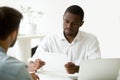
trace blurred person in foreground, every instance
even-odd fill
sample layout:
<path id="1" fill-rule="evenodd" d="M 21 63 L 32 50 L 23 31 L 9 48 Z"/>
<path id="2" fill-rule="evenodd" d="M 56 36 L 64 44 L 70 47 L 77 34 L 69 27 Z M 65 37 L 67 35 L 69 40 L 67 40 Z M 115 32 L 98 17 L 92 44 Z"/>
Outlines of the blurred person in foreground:
<path id="1" fill-rule="evenodd" d="M 22 15 L 20 12 L 13 8 L 5 6 L 1 7 L 0 8 L 0 80 L 39 80 L 39 78 L 35 73 L 31 73 L 29 74 L 27 67 L 28 66 L 24 63 L 18 60 L 17 59 L 10 56 L 6 56 L 8 55 L 6 54 L 9 47 L 12 47 L 15 43 L 17 38 L 19 27 L 20 22 L 23 16 Z"/>

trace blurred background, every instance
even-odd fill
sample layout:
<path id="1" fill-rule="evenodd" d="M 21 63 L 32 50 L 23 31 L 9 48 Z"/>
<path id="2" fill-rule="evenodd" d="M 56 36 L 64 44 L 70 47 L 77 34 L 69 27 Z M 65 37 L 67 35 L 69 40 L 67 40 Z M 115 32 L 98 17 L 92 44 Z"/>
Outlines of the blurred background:
<path id="1" fill-rule="evenodd" d="M 21 23 L 20 28 L 19 34 L 23 36 L 18 39 L 20 39 L 24 38 L 25 40 L 35 38 L 35 39 L 39 37 L 39 38 L 43 38 L 43 34 L 45 37 L 45 35 L 53 32 L 57 32 L 61 30 L 62 30 L 62 24 L 63 14 L 67 7 L 71 5 L 80 5 L 83 9 L 85 13 L 84 23 L 80 30 L 82 30 L 92 34 L 96 35 L 99 41 L 101 51 L 102 55 L 102 58 L 120 58 L 120 47 L 119 49 L 120 43 L 120 35 L 119 37 L 120 31 L 119 32 L 120 28 L 120 5 L 119 0 L 50 0 L 52 1 L 48 0 L 0 0 L 0 6 L 9 6 L 15 8 L 19 10 L 23 13 L 24 17 Z M 26 46 L 22 52 L 24 53 L 26 49 L 31 48 L 39 44 L 41 40 L 35 40 L 30 41 L 30 43 L 32 45 L 28 45 L 29 43 L 27 43 L 23 40 L 21 44 L 19 43 L 21 46 L 26 45 Z M 17 55 L 16 52 L 18 53 L 22 50 L 21 49 L 17 50 L 19 48 L 17 47 L 10 50 L 9 55 L 13 55 L 14 52 L 15 54 L 14 56 L 18 58 L 21 58 L 20 55 Z M 28 53 L 30 53 L 29 49 L 28 51 Z M 25 37 L 29 37 L 29 39 L 27 38 Z M 18 45 L 17 42 L 16 45 Z M 18 51 L 13 51 L 16 50 Z"/>

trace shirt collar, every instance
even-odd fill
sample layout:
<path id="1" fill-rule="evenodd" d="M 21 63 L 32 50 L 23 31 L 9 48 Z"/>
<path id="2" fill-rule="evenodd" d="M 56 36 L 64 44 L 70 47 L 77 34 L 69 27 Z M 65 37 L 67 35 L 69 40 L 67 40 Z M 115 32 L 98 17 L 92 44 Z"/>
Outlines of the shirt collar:
<path id="1" fill-rule="evenodd" d="M 79 40 L 81 36 L 81 32 L 79 30 L 74 40 Z"/>
<path id="2" fill-rule="evenodd" d="M 63 30 L 61 31 L 59 37 L 60 35 L 60 40 L 66 40 L 65 36 L 64 35 Z"/>
<path id="3" fill-rule="evenodd" d="M 0 52 L 1 52 L 5 53 L 5 51 L 0 45 Z"/>
<path id="4" fill-rule="evenodd" d="M 62 30 L 60 33 L 60 40 L 66 40 L 66 39 Z M 81 32 L 79 30 L 74 40 L 79 40 L 80 38 Z"/>

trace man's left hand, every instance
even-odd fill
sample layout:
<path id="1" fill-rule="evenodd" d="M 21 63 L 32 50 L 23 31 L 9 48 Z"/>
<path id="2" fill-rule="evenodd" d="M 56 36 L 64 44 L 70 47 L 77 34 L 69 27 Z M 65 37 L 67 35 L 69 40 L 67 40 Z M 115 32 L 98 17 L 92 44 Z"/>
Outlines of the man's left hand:
<path id="1" fill-rule="evenodd" d="M 67 71 L 69 74 L 73 74 L 77 72 L 79 72 L 79 66 L 77 66 L 73 63 L 71 62 L 67 62 L 69 63 L 65 64 L 65 67 Z"/>

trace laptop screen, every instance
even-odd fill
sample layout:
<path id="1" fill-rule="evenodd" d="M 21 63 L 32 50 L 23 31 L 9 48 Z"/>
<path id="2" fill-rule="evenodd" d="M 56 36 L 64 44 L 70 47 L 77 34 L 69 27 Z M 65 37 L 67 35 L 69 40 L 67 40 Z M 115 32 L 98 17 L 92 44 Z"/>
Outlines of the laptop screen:
<path id="1" fill-rule="evenodd" d="M 98 59 L 86 60 L 82 60 L 80 65 L 80 69 L 79 73 L 78 80 L 117 80 L 117 78 L 120 66 L 120 59 L 116 58 L 108 58 L 106 59 Z"/>

